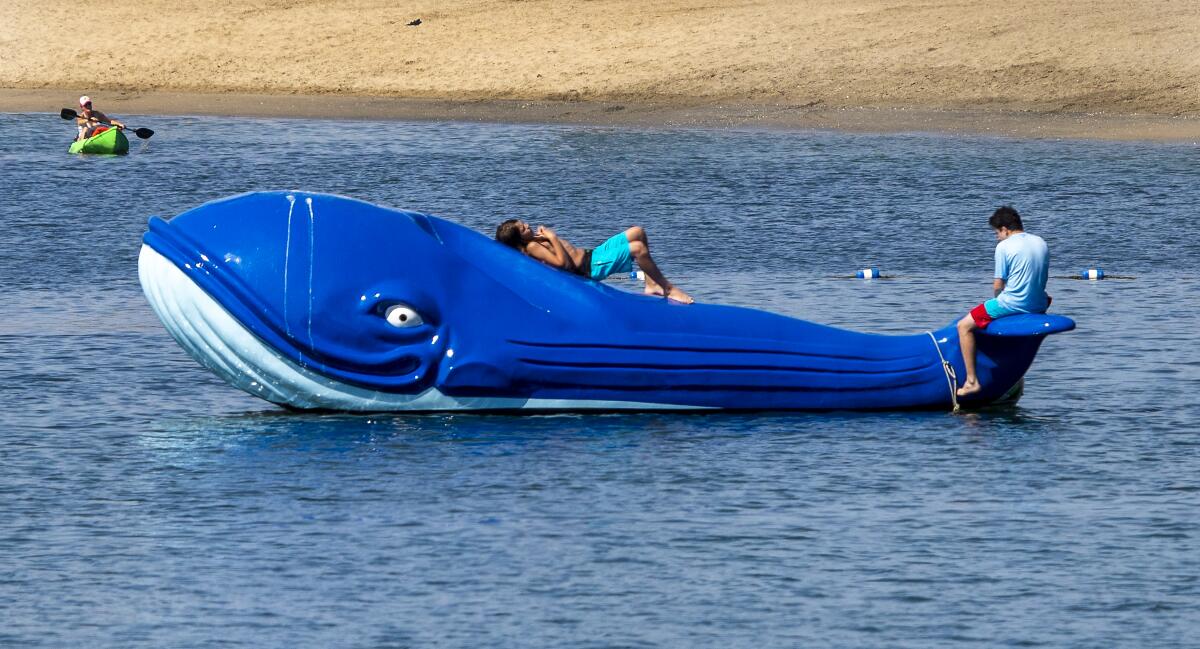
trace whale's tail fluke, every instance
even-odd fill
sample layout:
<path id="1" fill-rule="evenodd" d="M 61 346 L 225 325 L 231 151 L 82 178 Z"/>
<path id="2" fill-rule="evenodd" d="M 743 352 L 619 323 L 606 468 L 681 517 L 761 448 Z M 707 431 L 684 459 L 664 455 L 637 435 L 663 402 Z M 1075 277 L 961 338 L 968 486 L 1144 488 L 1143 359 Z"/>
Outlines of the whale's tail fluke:
<path id="1" fill-rule="evenodd" d="M 1064 316 L 1048 314 L 1022 314 L 994 320 L 986 329 L 976 330 L 977 352 L 977 374 L 983 387 L 980 392 L 959 400 L 961 406 L 973 407 L 1015 402 L 1021 395 L 1024 375 L 1032 363 L 1044 339 L 1049 335 L 1073 330 L 1076 326 L 1073 320 Z M 939 351 L 950 367 L 948 372 L 958 388 L 962 385 L 966 372 L 959 343 L 956 325 L 953 323 L 935 332 L 931 332 Z"/>

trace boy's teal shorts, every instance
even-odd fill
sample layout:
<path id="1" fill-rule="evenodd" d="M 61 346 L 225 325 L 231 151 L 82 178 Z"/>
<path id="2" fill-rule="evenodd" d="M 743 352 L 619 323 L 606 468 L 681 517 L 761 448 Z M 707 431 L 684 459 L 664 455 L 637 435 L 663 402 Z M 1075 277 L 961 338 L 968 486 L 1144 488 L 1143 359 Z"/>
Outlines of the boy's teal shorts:
<path id="1" fill-rule="evenodd" d="M 602 280 L 615 273 L 628 272 L 632 270 L 633 262 L 628 239 L 625 233 L 621 232 L 615 235 L 593 250 L 591 254 L 590 277 L 595 280 Z"/>
<path id="2" fill-rule="evenodd" d="M 999 318 L 1018 314 L 1023 312 L 1003 307 L 996 298 L 985 300 L 983 304 L 989 316 L 994 320 Z"/>

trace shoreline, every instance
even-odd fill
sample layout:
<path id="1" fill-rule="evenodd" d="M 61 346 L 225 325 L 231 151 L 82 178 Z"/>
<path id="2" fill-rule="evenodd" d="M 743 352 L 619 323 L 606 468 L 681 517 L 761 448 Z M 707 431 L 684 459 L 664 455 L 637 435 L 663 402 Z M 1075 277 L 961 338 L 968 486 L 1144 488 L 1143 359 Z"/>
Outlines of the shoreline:
<path id="1" fill-rule="evenodd" d="M 34 89 L 0 88 L 0 112 L 56 112 L 63 107 L 74 107 L 76 97 L 87 92 L 95 97 L 99 110 L 116 115 L 185 115 L 310 119 L 435 121 L 518 124 L 555 124 L 589 126 L 842 131 L 853 133 L 934 133 L 952 135 L 1200 143 L 1200 118 L 1146 114 L 1084 113 L 917 107 L 864 107 L 828 108 L 816 106 L 709 100 L 617 101 L 582 100 L 570 101 L 489 99 L 459 100 L 345 94 L 219 93 L 156 91 L 137 92 L 97 89 Z"/>

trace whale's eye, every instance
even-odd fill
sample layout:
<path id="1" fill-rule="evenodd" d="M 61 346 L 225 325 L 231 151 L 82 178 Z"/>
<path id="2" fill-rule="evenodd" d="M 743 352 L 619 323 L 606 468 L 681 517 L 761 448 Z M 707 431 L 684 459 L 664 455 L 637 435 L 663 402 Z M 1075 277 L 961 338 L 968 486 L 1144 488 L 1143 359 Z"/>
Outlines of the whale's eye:
<path id="1" fill-rule="evenodd" d="M 407 328 L 419 326 L 423 324 L 423 320 L 418 312 L 409 306 L 404 304 L 394 304 L 387 307 L 384 312 L 384 316 L 387 322 L 391 325 L 398 328 Z"/>

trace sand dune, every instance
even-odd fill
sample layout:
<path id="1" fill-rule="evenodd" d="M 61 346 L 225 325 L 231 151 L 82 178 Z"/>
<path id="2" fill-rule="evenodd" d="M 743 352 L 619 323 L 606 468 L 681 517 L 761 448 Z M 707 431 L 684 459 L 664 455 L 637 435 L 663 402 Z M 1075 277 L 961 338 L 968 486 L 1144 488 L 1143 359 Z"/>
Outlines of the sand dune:
<path id="1" fill-rule="evenodd" d="M 153 91 L 330 94 L 450 100 L 574 100 L 708 106 L 726 103 L 829 109 L 851 107 L 1091 113 L 1200 117 L 1200 11 L 1195 1 L 1012 0 L 1007 2 L 838 0 L 684 2 L 679 0 L 450 0 L 406 2 L 375 0 L 274 0 L 248 1 L 112 0 L 94 5 L 73 0 L 8 1 L 0 9 L 0 87 L 12 89 L 85 89 L 135 94 Z"/>

